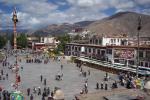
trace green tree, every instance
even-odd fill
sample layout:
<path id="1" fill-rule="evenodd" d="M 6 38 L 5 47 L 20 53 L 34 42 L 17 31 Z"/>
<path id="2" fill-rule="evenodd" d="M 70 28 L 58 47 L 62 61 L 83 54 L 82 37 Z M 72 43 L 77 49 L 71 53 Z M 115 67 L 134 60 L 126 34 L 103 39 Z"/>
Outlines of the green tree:
<path id="1" fill-rule="evenodd" d="M 57 51 L 59 51 L 64 52 L 66 43 L 70 42 L 70 36 L 67 34 L 59 36 L 58 35 L 57 40 L 61 41 L 60 42 L 58 46 L 57 49 Z"/>
<path id="2" fill-rule="evenodd" d="M 24 34 L 20 34 L 17 38 L 17 47 L 22 48 L 26 48 L 27 46 L 27 36 Z"/>
<path id="3" fill-rule="evenodd" d="M 81 40 L 83 38 L 79 35 L 75 35 L 77 36 L 74 36 L 73 40 Z"/>
<path id="4" fill-rule="evenodd" d="M 6 44 L 7 40 L 5 36 L 0 36 L 0 49 L 2 49 Z"/>

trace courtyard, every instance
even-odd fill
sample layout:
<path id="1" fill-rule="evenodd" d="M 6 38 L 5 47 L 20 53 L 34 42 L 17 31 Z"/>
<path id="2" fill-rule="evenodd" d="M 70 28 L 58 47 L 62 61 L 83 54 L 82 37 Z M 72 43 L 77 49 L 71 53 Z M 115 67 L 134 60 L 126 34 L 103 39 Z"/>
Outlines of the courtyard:
<path id="1" fill-rule="evenodd" d="M 40 87 L 42 91 L 45 86 L 44 87 L 43 82 L 40 81 L 40 75 L 42 75 L 44 80 L 45 79 L 47 80 L 47 84 L 46 87 L 50 87 L 50 91 L 53 91 L 55 87 L 58 87 L 64 92 L 65 100 L 72 100 L 76 94 L 79 94 L 81 90 L 84 86 L 85 80 L 89 79 L 88 80 L 88 93 L 90 93 L 98 91 L 98 90 L 94 89 L 96 88 L 96 84 L 97 82 L 99 83 L 103 82 L 103 77 L 104 79 L 105 72 L 87 67 L 83 66 L 82 67 L 84 71 L 86 71 L 90 70 L 90 75 L 87 75 L 87 77 L 84 77 L 80 76 L 80 72 L 79 70 L 74 63 L 67 62 L 65 59 L 61 59 L 60 61 L 55 61 L 51 59 L 50 60 L 47 64 L 41 63 L 26 63 L 26 60 L 24 56 L 20 56 L 20 58 L 23 60 L 17 64 L 20 64 L 18 65 L 23 67 L 23 70 L 19 70 L 19 74 L 21 77 L 21 81 L 19 86 L 19 90 L 22 91 L 24 96 L 25 96 L 25 100 L 29 100 L 29 97 L 31 96 L 27 96 L 27 88 L 30 88 L 32 94 L 33 87 L 37 87 L 36 88 Z M 0 68 L 4 70 L 4 74 L 8 73 L 9 77 L 8 80 L 1 80 L 0 85 L 4 88 L 2 89 L 11 90 L 15 89 L 10 85 L 15 82 L 15 73 L 14 73 L 9 69 L 7 67 L 3 67 L 1 66 Z M 55 75 L 56 75 L 61 72 L 63 73 L 63 79 L 60 81 L 55 80 Z M 14 64 L 15 62 L 15 58 L 14 56 L 10 56 L 9 58 L 8 56 L 8 61 L 10 64 Z M 34 100 L 41 100 L 42 96 L 38 96 L 37 94 L 33 94 Z M 112 81 L 116 79 L 117 76 L 115 75 L 109 74 L 110 78 L 111 76 Z M 112 82 L 110 80 L 107 86 L 111 86 Z M 63 65 L 63 69 L 61 71 L 61 65 Z M 111 87 L 107 88 L 109 89 Z"/>

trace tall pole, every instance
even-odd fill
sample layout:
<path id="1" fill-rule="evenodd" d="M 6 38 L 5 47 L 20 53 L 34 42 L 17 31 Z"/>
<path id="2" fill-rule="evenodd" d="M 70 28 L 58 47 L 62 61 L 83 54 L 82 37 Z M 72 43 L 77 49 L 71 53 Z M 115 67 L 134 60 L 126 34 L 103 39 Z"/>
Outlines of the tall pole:
<path id="1" fill-rule="evenodd" d="M 16 78 L 14 79 L 16 79 L 15 84 L 15 88 L 17 91 L 18 87 L 18 76 L 19 78 L 18 73 L 18 71 L 19 67 L 18 69 L 17 56 L 17 52 L 16 52 L 17 48 L 17 43 L 16 38 L 17 38 L 16 25 L 18 21 L 17 17 L 16 8 L 14 8 L 12 22 L 13 20 L 14 26 L 14 49 L 16 53 L 16 54 L 15 58 L 16 56 L 16 64 L 15 62 L 16 69 L 15 67 L 16 71 L 15 69 Z"/>
<path id="2" fill-rule="evenodd" d="M 138 71 L 139 73 L 139 43 L 140 39 L 139 35 L 141 28 L 141 15 L 138 19 L 138 25 L 137 32 L 138 30 L 137 39 L 137 62 L 136 75 L 137 79 L 139 75 Z"/>
<path id="3" fill-rule="evenodd" d="M 13 20 L 14 28 L 14 50 L 18 49 L 17 48 L 17 43 L 16 38 L 17 38 L 16 25 L 18 21 L 17 17 L 16 8 L 14 8 L 12 22 Z"/>

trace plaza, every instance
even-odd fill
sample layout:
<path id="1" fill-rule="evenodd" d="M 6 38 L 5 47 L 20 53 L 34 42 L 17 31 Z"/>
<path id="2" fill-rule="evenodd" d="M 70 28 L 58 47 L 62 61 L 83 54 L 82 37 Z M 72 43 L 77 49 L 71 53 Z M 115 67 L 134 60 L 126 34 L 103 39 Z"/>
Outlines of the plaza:
<path id="1" fill-rule="evenodd" d="M 88 93 L 96 92 L 99 91 L 94 88 L 96 88 L 96 84 L 97 82 L 99 83 L 103 82 L 103 79 L 106 72 L 105 72 L 87 67 L 86 66 L 82 66 L 84 71 L 86 71 L 90 70 L 90 72 L 91 74 L 86 77 L 84 77 L 80 76 L 80 72 L 78 68 L 77 69 L 76 64 L 68 62 L 64 59 L 62 57 L 60 61 L 55 61 L 51 59 L 50 60 L 47 64 L 41 63 L 26 63 L 26 61 L 25 56 L 21 56 L 19 57 L 23 60 L 20 62 L 18 62 L 19 66 L 23 66 L 23 70 L 19 70 L 19 73 L 21 77 L 21 81 L 19 86 L 19 90 L 22 91 L 24 96 L 25 96 L 25 100 L 29 100 L 31 96 L 27 96 L 27 88 L 30 88 L 33 95 L 34 99 L 35 100 L 41 100 L 42 96 L 40 95 L 39 97 L 37 94 L 33 94 L 33 87 L 37 87 L 36 88 L 40 87 L 43 93 L 43 91 L 44 86 L 42 81 L 42 84 L 40 80 L 40 75 L 42 75 L 44 80 L 46 77 L 47 83 L 46 87 L 50 87 L 50 91 L 53 91 L 55 87 L 58 87 L 64 92 L 65 100 L 72 100 L 76 94 L 79 94 L 81 90 L 84 86 L 85 80 L 89 79 L 88 80 Z M 4 70 L 4 74 L 8 73 L 9 77 L 8 80 L 1 80 L 0 84 L 3 89 L 10 90 L 10 91 L 14 89 L 11 85 L 13 83 L 15 83 L 15 73 L 14 73 L 9 69 L 6 67 L 2 67 L 2 64 L 0 68 Z M 63 79 L 60 81 L 55 80 L 55 75 L 56 75 L 61 72 L 61 65 L 63 65 L 62 74 L 63 72 Z M 118 76 L 111 74 L 108 75 L 112 78 L 111 82 L 110 80 L 108 84 L 109 89 L 111 85 L 117 78 L 116 77 Z M 9 58 L 8 56 L 8 61 L 10 64 L 14 64 L 15 62 L 15 58 L 14 56 L 10 56 Z"/>

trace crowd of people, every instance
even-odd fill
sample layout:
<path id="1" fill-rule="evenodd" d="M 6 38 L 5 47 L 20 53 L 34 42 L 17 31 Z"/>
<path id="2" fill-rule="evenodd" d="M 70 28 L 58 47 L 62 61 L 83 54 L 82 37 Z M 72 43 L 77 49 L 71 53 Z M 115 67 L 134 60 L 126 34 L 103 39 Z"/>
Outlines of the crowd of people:
<path id="1" fill-rule="evenodd" d="M 115 80 L 111 79 L 111 78 L 107 72 L 106 72 L 103 80 L 97 80 L 97 82 L 93 85 L 97 84 L 96 85 L 95 89 L 97 90 L 101 89 L 102 90 L 106 90 L 118 88 L 121 86 L 129 89 L 133 88 L 137 88 L 139 85 L 136 78 L 130 73 L 128 73 L 120 72 L 118 75 L 118 81 L 117 79 Z M 47 78 L 42 75 L 39 76 L 40 80 L 39 81 L 41 82 L 40 86 L 38 86 L 28 87 L 26 90 L 26 94 L 29 99 L 30 100 L 35 100 L 35 97 L 38 96 L 42 99 L 40 100 L 53 100 L 53 97 L 57 89 L 59 89 L 60 88 L 56 87 L 53 89 L 47 86 Z M 81 63 L 77 63 L 77 67 L 79 72 L 79 77 L 83 77 L 83 79 L 85 79 L 83 86 L 79 92 L 81 94 L 87 94 L 89 91 L 88 84 L 89 76 L 92 74 L 89 68 L 87 71 L 87 69 L 85 70 Z M 26 63 L 43 63 L 45 64 L 50 63 L 50 58 L 49 58 L 42 54 L 37 56 L 27 57 L 25 60 Z M 8 60 L 7 62 L 7 56 L 6 56 L 2 63 L 3 69 L 2 67 L 1 69 L 0 76 L 0 80 L 3 81 L 7 81 L 9 78 L 8 72 L 4 72 L 3 68 L 6 67 L 7 68 L 12 70 L 14 68 L 14 64 L 10 64 Z M 2 97 L 5 100 L 10 100 L 10 95 L 9 91 L 0 89 L 0 100 L 1 100 Z M 57 79 L 55 80 L 62 80 L 63 74 L 64 65 L 62 64 L 61 64 L 59 69 L 61 73 L 62 74 L 56 74 L 57 77 L 53 76 Z M 140 79 L 140 88 L 143 88 L 145 79 Z M 58 61 L 62 60 L 58 57 L 56 57 L 52 60 L 57 61 Z M 23 72 L 23 66 L 22 66 L 20 68 Z M 107 84 L 110 83 L 112 84 Z M 77 98 L 75 99 L 77 100 Z"/>

